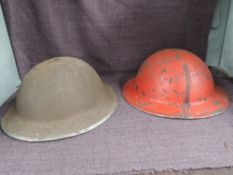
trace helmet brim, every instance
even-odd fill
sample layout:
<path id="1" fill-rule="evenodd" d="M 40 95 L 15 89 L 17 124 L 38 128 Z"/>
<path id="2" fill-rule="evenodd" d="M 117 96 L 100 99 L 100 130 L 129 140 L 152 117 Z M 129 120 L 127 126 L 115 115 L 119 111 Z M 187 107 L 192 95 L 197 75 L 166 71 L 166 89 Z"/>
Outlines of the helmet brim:
<path id="1" fill-rule="evenodd" d="M 190 102 L 190 104 L 188 104 L 188 110 L 187 109 L 187 104 L 179 104 L 166 102 L 156 101 L 155 99 L 151 99 L 140 93 L 136 87 L 135 78 L 128 80 L 124 86 L 123 85 L 122 92 L 123 96 L 127 102 L 128 103 L 134 107 L 146 113 L 162 117 L 170 118 L 187 119 L 197 119 L 206 118 L 217 115 L 222 113 L 229 107 L 230 103 L 230 101 L 228 95 L 221 89 L 217 87 L 216 87 L 214 92 L 211 95 L 211 96 L 202 101 Z"/>
<path id="2" fill-rule="evenodd" d="M 43 122 L 38 120 L 38 121 L 33 120 L 30 118 L 24 117 L 17 113 L 15 106 L 15 104 L 11 106 L 7 113 L 3 117 L 1 121 L 1 127 L 4 132 L 9 136 L 16 139 L 24 141 L 48 141 L 62 139 L 79 135 L 95 128 L 103 123 L 113 114 L 116 109 L 117 105 L 117 99 L 115 94 L 112 88 L 106 84 L 105 85 L 106 89 L 106 93 L 102 97 L 102 99 L 97 100 L 97 103 L 93 105 L 91 109 L 84 111 L 78 114 L 75 114 L 71 116 L 68 116 L 61 120 Z"/>

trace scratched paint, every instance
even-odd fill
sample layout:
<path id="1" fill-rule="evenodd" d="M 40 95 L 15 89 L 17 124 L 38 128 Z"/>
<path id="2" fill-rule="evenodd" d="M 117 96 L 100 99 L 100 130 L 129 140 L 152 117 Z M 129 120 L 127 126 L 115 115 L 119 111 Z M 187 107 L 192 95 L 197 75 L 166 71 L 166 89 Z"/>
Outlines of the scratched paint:
<path id="1" fill-rule="evenodd" d="M 179 49 L 165 49 L 154 54 L 147 58 L 145 62 L 141 66 L 140 70 L 135 78 L 128 80 L 123 87 L 122 92 L 125 99 L 129 104 L 140 110 L 153 115 L 170 118 L 189 119 L 193 119 L 204 118 L 216 115 L 223 112 L 228 108 L 230 103 L 228 95 L 220 88 L 215 87 L 211 72 L 203 61 L 197 56 L 187 51 Z"/>
<path id="2" fill-rule="evenodd" d="M 185 77 L 186 84 L 185 95 L 183 105 L 182 104 L 183 116 L 186 117 L 184 118 L 189 117 L 190 101 L 190 90 L 191 86 L 190 77 L 190 73 L 189 66 L 186 64 L 184 64 L 183 67 L 183 69 Z"/>

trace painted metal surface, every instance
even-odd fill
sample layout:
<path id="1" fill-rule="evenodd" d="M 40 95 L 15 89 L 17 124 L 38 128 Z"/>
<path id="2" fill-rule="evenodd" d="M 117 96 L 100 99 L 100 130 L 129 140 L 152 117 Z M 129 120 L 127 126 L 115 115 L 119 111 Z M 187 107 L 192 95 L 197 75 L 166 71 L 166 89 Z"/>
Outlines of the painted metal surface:
<path id="1" fill-rule="evenodd" d="M 230 103 L 228 95 L 223 90 L 218 87 L 215 87 L 212 75 L 205 63 L 197 56 L 190 52 L 178 49 L 167 49 L 158 52 L 150 56 L 141 66 L 135 78 L 127 81 L 122 90 L 123 95 L 127 102 L 131 105 L 147 113 L 164 117 L 187 119 L 193 119 L 204 118 L 216 115 L 226 110 Z"/>
<path id="2" fill-rule="evenodd" d="M 233 59 L 233 51 L 232 47 L 233 43 L 233 4 L 232 0 L 219 0 L 216 8 L 208 40 L 208 45 L 206 59 L 206 63 L 210 66 L 212 66 L 223 72 L 229 76 L 229 77 L 233 77 L 233 63 L 232 65 Z"/>
<path id="3" fill-rule="evenodd" d="M 29 141 L 44 141 L 61 139 L 78 135 L 93 129 L 107 120 L 115 110 L 117 105 L 116 97 L 111 87 L 110 87 L 102 81 L 94 69 L 88 64 L 80 59 L 69 57 L 59 57 L 42 62 L 34 67 L 24 78 L 17 94 L 16 101 L 2 118 L 1 123 L 2 130 L 9 136 L 20 140 Z"/>
<path id="4" fill-rule="evenodd" d="M 0 76 L 1 74 L 0 81 L 0 106 L 14 93 L 16 92 L 18 88 L 17 88 L 21 81 L 20 80 L 13 53 L 6 26 L 1 6 L 1 3 L 0 6 Z"/>

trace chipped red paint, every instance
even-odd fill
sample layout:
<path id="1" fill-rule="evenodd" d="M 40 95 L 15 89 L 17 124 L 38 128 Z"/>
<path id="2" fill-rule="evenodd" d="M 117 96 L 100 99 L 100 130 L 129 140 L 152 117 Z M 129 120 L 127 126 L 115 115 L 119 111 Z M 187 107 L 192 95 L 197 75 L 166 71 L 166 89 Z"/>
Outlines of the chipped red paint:
<path id="1" fill-rule="evenodd" d="M 174 118 L 191 119 L 204 118 L 219 114 L 226 110 L 230 103 L 228 95 L 221 89 L 215 86 L 211 73 L 205 63 L 197 56 L 187 51 L 179 49 L 167 49 L 158 52 L 150 56 L 141 66 L 136 77 L 126 82 L 122 90 L 123 95 L 127 102 L 133 106 L 147 113 L 164 117 Z"/>

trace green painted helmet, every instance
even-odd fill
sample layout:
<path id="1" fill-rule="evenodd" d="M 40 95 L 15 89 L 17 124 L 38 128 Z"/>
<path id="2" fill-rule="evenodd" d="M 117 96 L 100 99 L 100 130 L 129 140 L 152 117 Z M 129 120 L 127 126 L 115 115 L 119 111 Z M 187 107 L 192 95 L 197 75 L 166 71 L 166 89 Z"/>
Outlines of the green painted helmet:
<path id="1" fill-rule="evenodd" d="M 2 130 L 9 136 L 20 140 L 31 141 L 42 141 L 55 140 L 75 136 L 90 130 L 96 127 L 108 119 L 115 110 L 117 105 L 116 97 L 112 89 L 102 81 L 94 69 L 88 64 L 80 59 L 69 57 L 57 57 L 43 62 L 34 67 L 24 78 L 17 95 L 14 105 L 12 105 L 1 121 Z"/>

